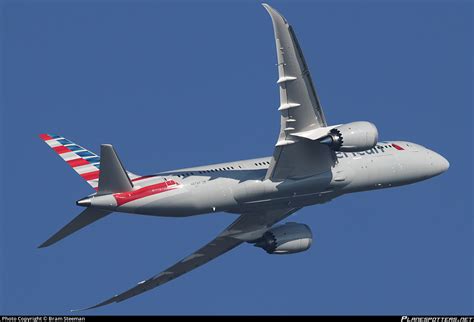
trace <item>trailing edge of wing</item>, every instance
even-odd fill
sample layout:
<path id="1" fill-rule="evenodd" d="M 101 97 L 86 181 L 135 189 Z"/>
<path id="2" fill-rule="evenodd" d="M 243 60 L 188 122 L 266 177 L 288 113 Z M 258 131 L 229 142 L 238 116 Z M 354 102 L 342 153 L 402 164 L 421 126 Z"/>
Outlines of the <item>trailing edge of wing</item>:
<path id="1" fill-rule="evenodd" d="M 137 295 L 152 289 L 172 280 L 206 263 L 236 247 L 245 241 L 260 238 L 264 231 L 277 222 L 285 218 L 299 209 L 293 208 L 291 209 L 282 209 L 258 213 L 244 214 L 240 216 L 220 234 L 213 240 L 192 254 L 157 275 L 150 278 L 139 283 L 134 287 L 120 294 L 114 296 L 93 306 L 87 308 L 73 311 L 79 311 L 93 309 L 113 303 L 120 302 Z"/>
<path id="2" fill-rule="evenodd" d="M 320 129 L 327 126 L 322 107 L 312 81 L 309 70 L 293 29 L 285 18 L 277 11 L 268 5 L 262 4 L 272 18 L 276 48 L 278 72 L 278 82 L 280 97 L 280 130 L 273 154 L 272 160 L 264 178 L 276 181 L 292 178 L 310 176 L 330 170 L 332 159 L 331 151 L 317 142 L 309 142 L 308 139 L 313 139 L 319 135 Z"/>

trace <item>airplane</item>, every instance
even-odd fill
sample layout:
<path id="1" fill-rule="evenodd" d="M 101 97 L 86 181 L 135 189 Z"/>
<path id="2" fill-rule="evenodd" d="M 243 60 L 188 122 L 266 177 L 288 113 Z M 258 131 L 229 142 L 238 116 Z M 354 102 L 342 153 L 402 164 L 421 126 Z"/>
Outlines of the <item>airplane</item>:
<path id="1" fill-rule="evenodd" d="M 425 180 L 445 172 L 449 167 L 449 162 L 441 155 L 418 144 L 402 141 L 378 141 L 378 130 L 374 124 L 364 121 L 333 125 L 328 125 L 300 46 L 292 27 L 283 16 L 267 4 L 262 4 L 272 18 L 276 46 L 280 103 L 281 126 L 272 156 L 262 158 L 221 163 L 168 171 L 150 175 L 141 176 L 126 170 L 112 145 L 101 144 L 100 156 L 61 136 L 41 133 L 40 137 L 94 189 L 94 193 L 77 201 L 85 210 L 40 246 L 47 247 L 86 226 L 114 212 L 159 216 L 180 217 L 219 212 L 239 214 L 238 218 L 207 244 L 162 272 L 145 280 L 128 290 L 84 310 L 91 309 L 122 301 L 164 284 L 206 263 L 244 243 L 249 243 L 264 250 L 269 254 L 290 254 L 308 250 L 312 243 L 312 231 L 307 225 L 293 222 L 277 224 L 303 207 L 327 202 L 346 194 L 405 185 Z"/>

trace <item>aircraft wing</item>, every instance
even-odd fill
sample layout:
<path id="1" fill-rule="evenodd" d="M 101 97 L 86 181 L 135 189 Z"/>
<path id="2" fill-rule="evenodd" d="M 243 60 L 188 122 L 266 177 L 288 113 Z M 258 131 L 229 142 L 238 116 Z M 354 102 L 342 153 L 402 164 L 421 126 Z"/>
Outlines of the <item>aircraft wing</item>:
<path id="1" fill-rule="evenodd" d="M 304 177 L 327 171 L 328 162 L 332 159 L 330 150 L 317 142 L 310 142 L 306 139 L 314 139 L 315 135 L 321 136 L 326 133 L 319 133 L 319 129 L 327 126 L 322 108 L 301 49 L 299 45 L 295 34 L 292 28 L 283 16 L 267 4 L 263 5 L 272 18 L 276 46 L 279 78 L 277 82 L 280 93 L 280 105 L 278 109 L 281 114 L 281 122 L 280 131 L 273 155 L 273 159 L 266 175 L 265 179 L 282 180 L 290 178 Z"/>
<path id="2" fill-rule="evenodd" d="M 283 209 L 254 213 L 248 213 L 240 215 L 235 221 L 213 240 L 192 254 L 157 275 L 150 278 L 139 283 L 134 287 L 126 291 L 100 303 L 84 310 L 95 308 L 117 302 L 120 302 L 159 286 L 184 274 L 206 263 L 236 247 L 245 241 L 250 241 L 261 237 L 265 231 L 277 222 L 285 218 L 295 212 L 298 208 Z"/>

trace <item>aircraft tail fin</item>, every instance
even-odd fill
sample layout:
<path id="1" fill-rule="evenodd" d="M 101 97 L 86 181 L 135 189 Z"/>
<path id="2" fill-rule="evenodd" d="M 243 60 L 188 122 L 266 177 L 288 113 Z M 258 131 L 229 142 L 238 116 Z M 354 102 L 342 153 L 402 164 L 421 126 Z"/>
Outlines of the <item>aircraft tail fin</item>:
<path id="1" fill-rule="evenodd" d="M 119 192 L 131 191 L 134 187 L 129 177 L 136 178 L 140 177 L 125 170 L 112 145 L 106 144 L 101 145 L 101 157 L 88 150 L 60 136 L 48 134 L 41 134 L 40 137 L 65 161 L 95 189 L 97 190 L 97 195 L 101 195 Z M 110 211 L 90 207 L 90 199 L 81 199 L 76 204 L 88 207 L 60 230 L 38 247 L 41 248 L 49 246 L 59 241 L 73 233 L 111 213 Z"/>
<path id="2" fill-rule="evenodd" d="M 62 228 L 37 248 L 41 248 L 49 246 L 59 241 L 73 233 L 94 222 L 102 218 L 111 213 L 112 212 L 104 210 L 93 208 L 87 208 L 82 212 L 70 222 Z"/>
<path id="3" fill-rule="evenodd" d="M 130 191 L 133 189 L 133 185 L 126 171 L 116 153 L 112 145 L 108 144 L 101 144 L 101 160 L 100 164 L 101 168 L 98 185 L 98 195 Z"/>
<path id="4" fill-rule="evenodd" d="M 98 155 L 71 141 L 63 137 L 52 134 L 40 134 L 39 137 L 43 140 L 77 173 L 93 188 L 97 191 L 100 173 L 101 163 L 101 159 Z M 128 177 L 132 179 L 139 178 L 139 176 L 127 171 Z"/>

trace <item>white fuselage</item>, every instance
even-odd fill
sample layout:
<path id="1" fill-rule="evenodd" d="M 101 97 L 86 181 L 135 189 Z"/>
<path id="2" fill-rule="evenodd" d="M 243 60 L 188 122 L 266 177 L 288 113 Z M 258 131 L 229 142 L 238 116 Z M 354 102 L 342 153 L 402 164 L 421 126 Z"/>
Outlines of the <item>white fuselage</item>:
<path id="1" fill-rule="evenodd" d="M 430 178 L 447 170 L 449 163 L 437 153 L 414 143 L 396 141 L 394 142 L 381 142 L 372 149 L 361 152 L 335 152 L 333 165 L 326 171 L 309 177 L 289 179 L 277 182 L 264 179 L 271 157 L 246 160 L 182 169 L 160 173 L 156 175 L 142 177 L 134 180 L 134 191 L 126 193 L 95 197 L 92 202 L 92 206 L 122 212 L 161 216 L 188 216 L 219 211 L 245 213 L 261 209 L 286 208 L 296 208 L 325 202 L 343 194 L 354 192 L 386 188 L 408 184 Z"/>

